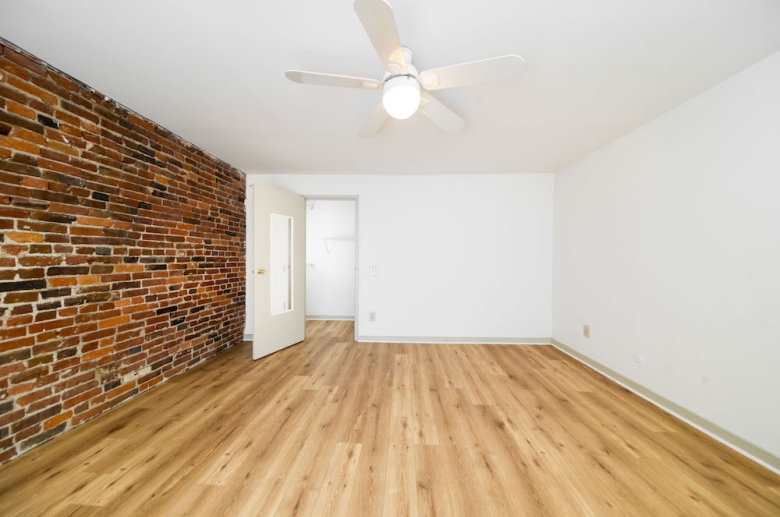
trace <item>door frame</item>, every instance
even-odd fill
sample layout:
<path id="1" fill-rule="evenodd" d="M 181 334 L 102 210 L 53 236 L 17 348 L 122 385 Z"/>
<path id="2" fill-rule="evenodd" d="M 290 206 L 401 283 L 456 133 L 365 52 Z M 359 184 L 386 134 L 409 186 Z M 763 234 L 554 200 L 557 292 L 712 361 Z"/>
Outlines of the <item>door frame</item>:
<path id="1" fill-rule="evenodd" d="M 331 200 L 354 201 L 355 205 L 355 305 L 354 328 L 354 338 L 356 342 L 359 335 L 359 291 L 360 273 L 359 250 L 359 196 L 355 195 L 306 195 L 302 195 L 305 202 L 310 200 L 314 201 L 319 200 Z M 305 214 L 308 218 L 308 207 Z M 308 275 L 308 266 L 306 272 Z"/>

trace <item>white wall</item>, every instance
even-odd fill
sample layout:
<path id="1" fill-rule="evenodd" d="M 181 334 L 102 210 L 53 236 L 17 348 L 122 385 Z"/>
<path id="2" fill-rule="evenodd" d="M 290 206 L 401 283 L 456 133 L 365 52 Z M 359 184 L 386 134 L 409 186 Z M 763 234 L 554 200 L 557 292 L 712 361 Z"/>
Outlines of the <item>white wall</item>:
<path id="1" fill-rule="evenodd" d="M 316 199 L 307 201 L 306 222 L 306 260 L 307 264 L 306 287 L 306 316 L 324 317 L 355 317 L 355 281 L 356 277 L 355 264 L 355 219 L 355 200 L 326 200 Z"/>
<path id="2" fill-rule="evenodd" d="M 776 455 L 780 455 L 780 56 L 778 52 L 558 173 L 555 178 L 554 301 L 554 338 L 697 414 Z M 582 338 L 582 324 L 591 324 L 591 339 Z M 635 353 L 645 356 L 643 365 L 634 360 Z"/>
<path id="3" fill-rule="evenodd" d="M 359 304 L 357 317 L 361 336 L 392 337 L 530 338 L 549 338 L 551 334 L 552 282 L 552 211 L 553 177 L 549 174 L 427 176 L 254 175 L 249 174 L 247 179 L 304 195 L 359 195 Z M 378 267 L 378 277 L 368 277 L 368 265 Z M 376 311 L 376 322 L 368 322 L 368 311 Z M 247 299 L 251 304 L 252 286 L 249 281 Z M 247 323 L 247 333 L 252 333 L 251 316 Z"/>

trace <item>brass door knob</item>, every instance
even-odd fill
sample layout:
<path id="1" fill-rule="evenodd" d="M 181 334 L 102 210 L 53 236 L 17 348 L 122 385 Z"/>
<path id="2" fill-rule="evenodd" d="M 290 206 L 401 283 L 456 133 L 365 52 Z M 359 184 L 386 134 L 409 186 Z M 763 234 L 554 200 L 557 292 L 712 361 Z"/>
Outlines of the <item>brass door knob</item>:
<path id="1" fill-rule="evenodd" d="M 260 275 L 265 274 L 265 269 L 257 269 L 257 274 Z"/>

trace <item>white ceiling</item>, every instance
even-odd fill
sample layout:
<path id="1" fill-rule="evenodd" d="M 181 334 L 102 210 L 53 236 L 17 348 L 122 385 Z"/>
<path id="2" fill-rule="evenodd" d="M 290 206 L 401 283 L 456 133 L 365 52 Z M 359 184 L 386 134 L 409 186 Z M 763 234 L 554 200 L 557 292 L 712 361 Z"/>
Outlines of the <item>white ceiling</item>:
<path id="1" fill-rule="evenodd" d="M 511 53 L 522 54 L 528 64 L 522 77 L 508 82 L 437 92 L 437 97 L 466 119 L 467 127 L 461 134 L 445 134 L 419 114 L 406 121 L 391 120 L 374 138 L 361 139 L 355 135 L 381 98 L 379 92 L 298 85 L 283 78 L 287 68 L 382 78 L 382 68 L 349 0 L 139 0 L 122 2 L 101 0 L 0 0 L 0 35 L 246 172 L 411 173 L 476 173 L 549 172 L 557 170 L 746 67 L 780 49 L 780 0 L 488 0 L 392 0 L 402 42 L 413 49 L 419 70 Z"/>

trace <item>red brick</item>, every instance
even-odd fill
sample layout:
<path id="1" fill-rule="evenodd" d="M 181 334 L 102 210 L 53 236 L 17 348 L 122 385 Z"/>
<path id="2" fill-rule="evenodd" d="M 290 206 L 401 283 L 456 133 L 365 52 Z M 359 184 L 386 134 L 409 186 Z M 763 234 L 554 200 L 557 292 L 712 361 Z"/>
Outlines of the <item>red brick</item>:
<path id="1" fill-rule="evenodd" d="M 35 155 L 39 155 L 40 153 L 38 146 L 28 142 L 21 140 L 4 136 L 0 136 L 0 147 L 4 147 L 8 149 L 21 151 L 26 153 Z"/>
<path id="2" fill-rule="evenodd" d="M 30 80 L 30 73 L 24 68 L 12 62 L 0 59 L 0 68 L 6 72 L 10 73 L 26 81 Z"/>
<path id="3" fill-rule="evenodd" d="M 18 338 L 26 335 L 26 328 L 22 326 L 12 327 L 0 330 L 0 340 L 3 340 L 7 340 L 13 338 Z M 5 344 L 0 341 L 0 351 Z"/>
<path id="4" fill-rule="evenodd" d="M 2 293 L 2 303 L 9 308 L 0 320 L 0 346 L 8 363 L 0 366 L 0 394 L 34 414 L 57 410 L 16 426 L 30 445 L 38 436 L 75 426 L 241 341 L 243 327 L 245 191 L 243 174 L 147 120 L 113 104 L 28 55 L 12 51 L 13 59 L 0 58 L 9 79 L 0 83 L 0 107 L 14 123 L 8 135 L 0 135 L 0 159 L 12 161 L 13 167 L 0 172 L 0 269 L 0 281 L 45 281 L 45 288 Z M 124 374 L 149 366 L 153 370 L 137 381 L 118 385 L 105 393 L 102 386 Z M 28 417 L 21 408 L 1 416 L 12 426 Z M 170 322 L 181 313 L 190 326 L 183 332 Z M 38 113 L 54 119 L 60 128 L 42 127 Z M 204 270 L 190 257 L 203 256 L 212 266 Z M 163 258 L 167 268 L 158 270 L 149 257 Z M 18 435 L 7 438 L 9 447 L 18 441 Z M 3 451 L 0 464 L 13 455 Z M 158 315 L 157 309 L 177 308 Z M 192 307 L 202 309 L 189 316 Z"/>
<path id="5" fill-rule="evenodd" d="M 107 392 L 106 391 L 107 398 L 112 399 L 121 395 L 131 390 L 136 387 L 134 383 L 127 383 Z"/>
<path id="6" fill-rule="evenodd" d="M 47 181 L 39 178 L 29 177 L 24 177 L 22 183 L 22 185 L 33 188 L 46 189 L 48 185 Z"/>
<path id="7" fill-rule="evenodd" d="M 73 92 L 79 92 L 79 87 L 76 83 L 69 79 L 55 72 L 49 71 L 48 76 L 53 81 L 60 86 L 65 88 Z"/>
<path id="8" fill-rule="evenodd" d="M 119 317 L 112 318 L 102 321 L 98 324 L 98 328 L 103 329 L 120 325 L 126 323 L 130 321 L 130 316 L 117 316 Z"/>
<path id="9" fill-rule="evenodd" d="M 58 101 L 55 96 L 39 88 L 31 83 L 10 75 L 7 79 L 7 83 L 12 86 L 27 93 L 39 98 L 48 105 L 56 105 Z"/>
<path id="10" fill-rule="evenodd" d="M 3 57 L 16 63 L 31 71 L 41 75 L 47 75 L 47 69 L 42 63 L 32 58 L 20 53 L 15 50 L 8 47 L 6 47 L 3 53 Z"/>
<path id="11" fill-rule="evenodd" d="M 101 394 L 103 390 L 98 387 L 81 393 L 73 397 L 68 399 L 63 402 L 63 409 L 67 409 L 75 406 L 83 402 L 91 399 Z"/>
<path id="12" fill-rule="evenodd" d="M 3 340 L 0 344 L 0 352 L 5 352 L 33 345 L 35 341 L 33 337 L 26 337 L 21 339 L 7 340 Z"/>
<path id="13" fill-rule="evenodd" d="M 60 414 L 46 421 L 43 425 L 43 430 L 45 431 L 60 424 L 61 423 L 66 421 L 73 415 L 73 411 L 67 411 Z"/>
<path id="14" fill-rule="evenodd" d="M 6 326 L 10 327 L 26 325 L 30 324 L 33 320 L 33 316 L 28 315 L 9 318 L 6 322 Z M 31 299 L 27 299 L 23 301 L 37 301 L 39 294 L 38 292 L 31 292 L 29 293 L 10 293 L 13 294 L 23 295 L 28 296 L 33 298 Z M 7 299 L 10 294 L 5 298 Z"/>
<path id="15" fill-rule="evenodd" d="M 35 382 L 29 382 L 10 387 L 8 391 L 9 396 L 13 396 L 30 391 L 35 387 Z"/>
<path id="16" fill-rule="evenodd" d="M 34 111 L 13 101 L 8 101 L 7 108 L 9 112 L 13 113 L 35 121 L 36 115 Z"/>

